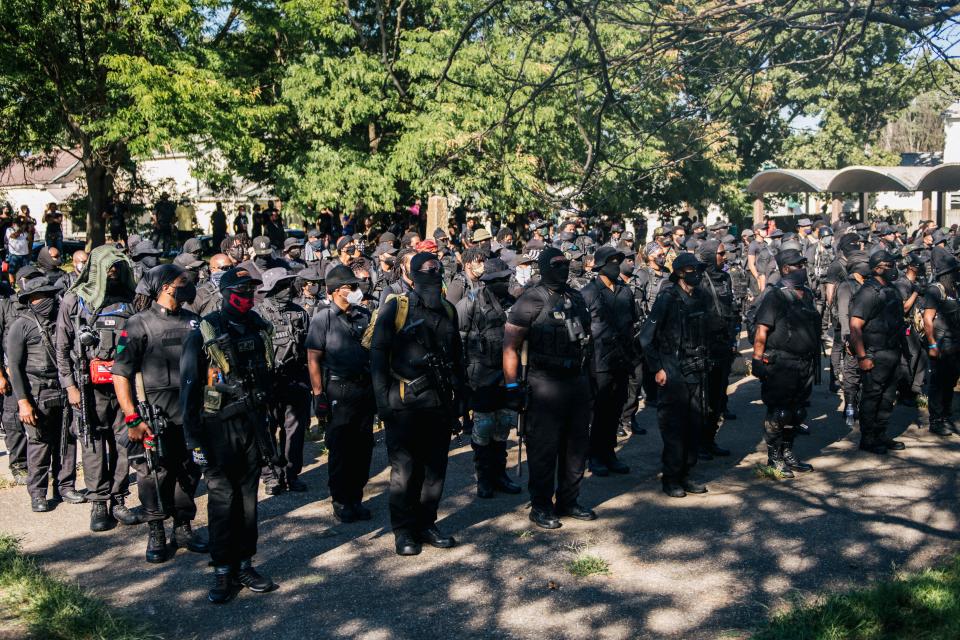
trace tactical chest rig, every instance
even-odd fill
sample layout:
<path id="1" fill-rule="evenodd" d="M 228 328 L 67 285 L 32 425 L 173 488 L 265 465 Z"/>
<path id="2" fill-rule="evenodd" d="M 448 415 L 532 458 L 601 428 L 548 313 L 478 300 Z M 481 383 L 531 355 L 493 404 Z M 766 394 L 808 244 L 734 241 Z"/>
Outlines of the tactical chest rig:
<path id="1" fill-rule="evenodd" d="M 244 367 L 246 371 L 241 370 L 242 361 L 256 356 L 251 355 L 242 360 L 237 351 L 255 350 L 258 342 L 252 334 L 234 344 L 233 340 L 220 324 L 219 314 L 204 317 L 200 323 L 200 330 L 203 341 L 203 349 L 208 359 L 207 383 L 204 388 L 203 413 L 206 417 L 215 417 L 221 420 L 228 420 L 244 413 L 263 411 L 267 395 L 258 383 L 256 373 L 250 365 Z M 274 352 L 271 332 L 261 328 L 258 332 L 263 351 L 264 376 L 275 369 Z"/>

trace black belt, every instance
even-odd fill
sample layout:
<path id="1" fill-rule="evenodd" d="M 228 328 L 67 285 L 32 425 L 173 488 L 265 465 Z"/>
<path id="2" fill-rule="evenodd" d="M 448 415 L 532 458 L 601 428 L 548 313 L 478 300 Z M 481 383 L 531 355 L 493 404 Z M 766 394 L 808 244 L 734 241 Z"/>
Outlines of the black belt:
<path id="1" fill-rule="evenodd" d="M 328 381 L 335 382 L 340 382 L 361 384 L 369 381 L 371 377 L 367 374 L 364 374 L 352 376 L 341 375 L 337 374 L 328 374 Z"/>

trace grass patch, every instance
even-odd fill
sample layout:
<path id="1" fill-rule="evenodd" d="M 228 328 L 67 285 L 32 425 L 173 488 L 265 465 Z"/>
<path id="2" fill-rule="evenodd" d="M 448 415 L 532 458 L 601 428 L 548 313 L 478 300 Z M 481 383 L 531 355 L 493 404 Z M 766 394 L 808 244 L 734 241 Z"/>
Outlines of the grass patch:
<path id="1" fill-rule="evenodd" d="M 760 479 L 783 480 L 785 477 L 783 473 L 777 469 L 768 465 L 756 462 L 754 470 L 755 475 Z"/>
<path id="2" fill-rule="evenodd" d="M 960 555 L 945 566 L 916 573 L 898 573 L 892 578 L 868 588 L 822 598 L 811 605 L 801 607 L 775 617 L 768 625 L 753 636 L 754 640 L 790 640 L 813 639 L 846 640 L 960 639 Z"/>
<path id="3" fill-rule="evenodd" d="M 6 478 L 0 478 L 0 489 L 4 489 L 11 488 L 17 485 L 15 483 L 13 480 Z"/>
<path id="4" fill-rule="evenodd" d="M 608 562 L 598 556 L 586 553 L 582 553 L 573 560 L 567 566 L 569 572 L 575 576 L 580 577 L 587 577 L 593 575 L 609 575 L 610 571 Z"/>
<path id="5" fill-rule="evenodd" d="M 31 637 L 55 640 L 144 640 L 162 638 L 143 625 L 113 612 L 107 604 L 87 593 L 79 586 L 54 579 L 41 570 L 35 561 L 21 553 L 17 539 L 8 535 L 0 535 L 0 604 L 9 618 L 26 626 Z"/>

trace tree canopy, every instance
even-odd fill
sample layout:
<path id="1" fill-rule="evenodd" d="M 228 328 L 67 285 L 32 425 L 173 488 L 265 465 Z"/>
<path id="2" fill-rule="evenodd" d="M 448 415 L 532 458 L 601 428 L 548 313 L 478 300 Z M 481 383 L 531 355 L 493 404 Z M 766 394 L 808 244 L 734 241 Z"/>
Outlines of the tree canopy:
<path id="1" fill-rule="evenodd" d="M 225 187 L 229 172 L 270 184 L 286 200 L 347 211 L 388 212 L 420 195 L 456 194 L 470 205 L 510 216 L 576 202 L 594 211 L 628 213 L 640 207 L 661 211 L 716 202 L 732 213 L 745 210 L 742 182 L 767 162 L 832 166 L 869 159 L 873 164 L 894 161 L 894 149 L 879 143 L 879 133 L 922 95 L 957 74 L 938 34 L 956 26 L 960 2 L 819 0 L 727 1 L 562 0 L 554 3 L 511 0 L 158 0 L 154 2 L 4 0 L 0 18 L 0 157 L 6 160 L 59 147 L 78 151 L 86 170 L 93 233 L 117 171 L 136 156 L 171 147 L 194 154 L 207 182 Z M 795 131 L 790 127 L 800 116 L 819 122 L 817 131 Z"/>

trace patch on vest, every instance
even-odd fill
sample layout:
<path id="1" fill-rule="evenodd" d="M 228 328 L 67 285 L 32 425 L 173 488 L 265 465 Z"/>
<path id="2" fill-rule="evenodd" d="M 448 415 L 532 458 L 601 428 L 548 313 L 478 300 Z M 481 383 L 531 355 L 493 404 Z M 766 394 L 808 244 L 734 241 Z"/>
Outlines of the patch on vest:
<path id="1" fill-rule="evenodd" d="M 255 340 L 251 339 L 245 339 L 247 340 L 242 340 L 237 343 L 237 348 L 239 352 L 247 352 L 254 351 L 256 347 Z"/>

